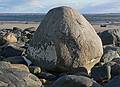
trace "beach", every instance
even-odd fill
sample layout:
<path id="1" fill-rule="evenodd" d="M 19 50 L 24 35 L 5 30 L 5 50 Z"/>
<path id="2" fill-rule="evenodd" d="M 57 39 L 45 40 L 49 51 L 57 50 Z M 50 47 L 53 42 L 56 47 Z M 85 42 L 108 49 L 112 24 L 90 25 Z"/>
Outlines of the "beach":
<path id="1" fill-rule="evenodd" d="M 23 85 L 22 87 L 63 87 L 62 84 L 66 85 L 64 87 L 111 87 L 108 85 L 114 84 L 115 82 L 108 83 L 112 80 L 115 81 L 114 77 L 120 74 L 120 35 L 120 22 L 115 21 L 107 22 L 104 18 L 100 21 L 98 20 L 101 19 L 98 14 L 98 18 L 96 21 L 92 21 L 93 15 L 90 20 L 86 19 L 80 19 L 81 17 L 76 17 L 76 14 L 72 18 L 71 14 L 67 14 L 69 21 L 62 17 L 66 14 L 59 15 L 57 12 L 53 12 L 53 13 L 50 17 L 46 17 L 47 21 L 43 19 L 43 21 L 18 21 L 14 16 L 14 21 L 5 21 L 0 21 L 0 37 L 1 35 L 0 42 L 0 67 L 1 65 L 0 71 L 3 73 L 0 75 L 5 77 L 0 81 L 4 82 L 4 78 L 8 80 L 9 77 L 14 79 L 14 76 L 18 78 L 18 82 L 16 80 L 12 82 L 12 84 Z M 19 82 L 21 78 L 26 80 L 27 85 L 23 83 Z M 65 83 L 66 79 L 71 79 L 68 81 L 70 85 Z M 4 74 L 4 70 L 8 70 L 7 73 L 8 74 L 6 77 L 6 71 Z M 13 73 L 17 72 L 18 77 L 15 75 Z M 66 8 L 68 12 L 72 9 Z M 120 79 L 117 79 L 117 83 L 119 83 Z M 3 85 L 2 83 L 2 87 L 8 87 Z M 82 83 L 86 86 L 81 86 Z M 42 25 L 38 28 L 40 24 Z M 88 20 L 88 24 L 86 21 Z M 12 72 L 8 71 L 12 70 Z M 21 77 L 18 75 L 22 75 Z M 77 13 L 72 12 L 75 14 Z M 116 77 L 119 78 L 120 76 Z M 64 8 L 66 7 L 61 7 Z M 115 86 L 110 86 L 113 87 Z"/>
<path id="2" fill-rule="evenodd" d="M 16 28 L 24 29 L 32 27 L 34 27 L 36 30 L 40 24 L 40 22 L 23 22 L 19 21 L 15 22 L 10 21 L 8 22 L 0 22 L 0 29 L 13 29 L 13 27 L 18 27 Z M 104 31 L 110 29 L 120 29 L 120 23 L 115 23 L 111 24 L 105 23 L 91 23 L 92 27 L 93 26 L 96 31 L 97 32 Z M 106 25 L 107 26 L 102 26 L 102 25 Z"/>
<path id="3" fill-rule="evenodd" d="M 38 22 L 24 22 L 18 21 L 20 22 L 0 22 L 0 29 L 13 29 L 13 27 L 18 27 L 16 28 L 24 29 L 32 27 L 35 27 L 36 30 L 37 28 L 38 27 L 40 23 Z"/>

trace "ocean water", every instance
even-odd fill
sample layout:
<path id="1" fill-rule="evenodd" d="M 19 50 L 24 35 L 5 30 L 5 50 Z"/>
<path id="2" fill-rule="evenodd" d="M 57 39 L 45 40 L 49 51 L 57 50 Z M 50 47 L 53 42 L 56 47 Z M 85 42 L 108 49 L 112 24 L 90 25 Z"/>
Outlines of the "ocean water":
<path id="1" fill-rule="evenodd" d="M 30 21 L 35 22 L 39 22 L 44 18 L 45 14 L 21 14 L 23 13 L 18 14 L 17 12 L 17 14 L 13 13 L 15 14 L 9 13 L 11 14 L 0 14 L 0 21 L 28 21 L 32 22 Z"/>
<path id="2" fill-rule="evenodd" d="M 116 23 L 120 22 L 120 13 L 112 13 L 110 14 L 86 14 L 84 15 L 88 21 L 92 22 L 93 23 Z"/>
<path id="3" fill-rule="evenodd" d="M 6 13 L 4 14 L 0 13 L 0 21 L 26 21 L 30 22 L 28 21 L 33 22 L 42 22 L 40 21 L 44 18 L 45 14 L 36 14 L 38 13 L 34 14 L 28 14 L 22 13 L 24 14 L 20 13 Z M 120 13 L 115 13 L 113 14 L 84 14 L 85 17 L 89 22 L 94 23 L 103 23 L 116 22 L 120 22 Z"/>

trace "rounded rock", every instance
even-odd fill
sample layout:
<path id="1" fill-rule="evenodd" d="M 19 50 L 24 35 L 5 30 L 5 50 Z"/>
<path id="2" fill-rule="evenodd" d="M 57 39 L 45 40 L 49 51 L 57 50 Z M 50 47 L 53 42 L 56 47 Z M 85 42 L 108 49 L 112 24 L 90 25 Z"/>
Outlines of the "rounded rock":
<path id="1" fill-rule="evenodd" d="M 53 83 L 51 87 L 100 87 L 100 85 L 94 83 L 93 80 L 92 80 L 89 78 L 82 76 L 68 75 L 66 76 L 61 77 Z"/>
<path id="2" fill-rule="evenodd" d="M 53 9 L 49 11 L 34 34 L 27 51 L 28 55 L 30 59 L 33 63 L 50 71 L 59 72 L 64 72 L 69 71 L 75 68 L 84 67 L 89 71 L 96 63 L 98 63 L 103 53 L 102 43 L 101 40 L 90 23 L 81 15 L 75 10 L 69 7 L 63 6 L 62 7 L 58 7 Z"/>

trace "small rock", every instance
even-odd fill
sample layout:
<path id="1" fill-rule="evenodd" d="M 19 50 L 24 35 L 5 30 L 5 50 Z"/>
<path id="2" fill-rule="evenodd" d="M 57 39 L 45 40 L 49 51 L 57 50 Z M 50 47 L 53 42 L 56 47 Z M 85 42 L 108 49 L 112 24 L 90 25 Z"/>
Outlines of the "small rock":
<path id="1" fill-rule="evenodd" d="M 22 71 L 29 72 L 30 72 L 27 66 L 22 64 L 11 64 L 11 68 L 16 68 Z"/>
<path id="2" fill-rule="evenodd" d="M 103 52 L 106 53 L 110 51 L 117 51 L 118 48 L 120 48 L 112 45 L 104 45 L 103 48 Z"/>
<path id="3" fill-rule="evenodd" d="M 107 83 L 104 87 L 120 87 L 120 75 L 119 75 L 115 77 Z"/>
<path id="4" fill-rule="evenodd" d="M 112 59 L 111 63 L 112 62 L 116 62 L 114 63 L 120 64 L 120 57 Z"/>
<path id="5" fill-rule="evenodd" d="M 114 51 L 110 50 L 108 52 L 104 53 L 100 61 L 104 63 L 105 63 L 109 62 L 115 58 L 116 58 L 120 57 L 118 53 L 116 52 L 118 51 Z"/>
<path id="6" fill-rule="evenodd" d="M 12 45 L 8 45 L 2 48 L 2 53 L 0 54 L 4 57 L 8 57 L 21 56 L 24 51 L 19 48 L 16 47 Z"/>
<path id="7" fill-rule="evenodd" d="M 116 47 L 111 45 L 106 45 L 102 48 L 105 48 L 103 50 L 103 54 L 100 61 L 104 63 L 105 63 L 109 62 L 115 58 L 116 58 L 120 57 L 117 51 L 117 49 L 120 47 Z"/>
<path id="8" fill-rule="evenodd" d="M 96 66 L 91 69 L 91 76 L 95 81 L 100 82 L 108 81 L 111 77 L 111 66 L 105 65 L 101 66 Z"/>
<path id="9" fill-rule="evenodd" d="M 4 39 L 2 38 L 4 37 L 0 37 L 0 46 L 1 46 L 7 43 L 8 42 Z"/>
<path id="10" fill-rule="evenodd" d="M 119 55 L 120 57 L 120 46 L 118 49 L 117 47 L 117 52 Z"/>
<path id="11" fill-rule="evenodd" d="M 54 82 L 51 87 L 102 87 L 98 84 L 96 84 L 93 82 L 94 81 L 90 79 L 90 78 L 82 76 L 69 75 L 61 77 Z"/>
<path id="12" fill-rule="evenodd" d="M 120 64 L 115 64 L 111 66 L 111 72 L 112 78 L 118 75 L 120 75 Z"/>
<path id="13" fill-rule="evenodd" d="M 35 27 L 31 27 L 24 29 L 23 32 L 28 31 L 31 33 L 32 33 L 36 30 Z"/>
<path id="14" fill-rule="evenodd" d="M 17 39 L 13 33 L 9 32 L 7 33 L 3 36 L 3 39 L 7 41 L 7 43 L 16 43 L 17 41 Z"/>
<path id="15" fill-rule="evenodd" d="M 1 29 L 0 32 L 0 36 L 4 36 L 7 32 L 12 32 L 12 29 Z"/>
<path id="16" fill-rule="evenodd" d="M 11 64 L 7 62 L 0 61 L 0 86 L 3 87 L 41 87 L 42 85 L 41 81 L 35 76 L 32 74 L 28 72 L 28 68 L 24 65 L 18 64 L 19 65 L 15 64 Z"/>
<path id="17" fill-rule="evenodd" d="M 23 35 L 23 37 L 22 35 L 19 39 L 19 42 L 25 42 L 29 41 L 28 37 Z"/>
<path id="18" fill-rule="evenodd" d="M 29 66 L 29 69 L 31 73 L 36 74 L 40 73 L 41 72 L 41 68 L 36 66 Z"/>
<path id="19" fill-rule="evenodd" d="M 37 77 L 51 81 L 54 81 L 58 78 L 56 76 L 50 73 L 44 72 L 42 72 L 37 74 L 36 73 Z"/>
<path id="20" fill-rule="evenodd" d="M 84 67 L 78 67 L 80 68 L 72 69 L 74 70 L 68 73 L 69 74 L 71 75 L 75 75 L 80 76 L 78 75 L 83 76 L 90 77 L 88 74 L 88 72 L 86 68 Z"/>
<path id="21" fill-rule="evenodd" d="M 4 58 L 3 61 L 5 61 L 9 62 L 13 64 L 23 64 L 28 65 L 28 64 L 24 58 L 23 56 L 16 56 L 12 57 Z"/>
<path id="22" fill-rule="evenodd" d="M 13 27 L 12 33 L 13 32 L 17 38 L 17 40 L 20 36 L 21 38 L 22 33 L 22 29 L 21 29 L 17 27 Z"/>
<path id="23" fill-rule="evenodd" d="M 113 44 L 117 46 L 119 46 L 120 44 L 120 29 L 108 29 L 110 30 L 106 30 L 98 34 L 100 37 L 103 43 L 103 45 L 106 45 Z"/>
<path id="24" fill-rule="evenodd" d="M 11 63 L 10 62 L 0 61 L 0 69 L 2 69 L 5 68 L 3 69 L 10 68 L 11 68 Z"/>
<path id="25" fill-rule="evenodd" d="M 43 84 L 47 83 L 47 80 L 43 79 L 40 79 L 40 80 L 42 83 Z"/>

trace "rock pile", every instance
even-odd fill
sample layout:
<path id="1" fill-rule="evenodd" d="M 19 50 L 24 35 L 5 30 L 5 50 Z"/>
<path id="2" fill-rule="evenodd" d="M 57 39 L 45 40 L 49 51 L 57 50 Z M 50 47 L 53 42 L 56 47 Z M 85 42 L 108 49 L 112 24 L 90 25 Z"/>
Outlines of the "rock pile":
<path id="1" fill-rule="evenodd" d="M 69 7 L 61 6 L 63 7 L 58 7 L 51 10 L 46 15 L 38 28 L 34 34 L 34 26 L 23 30 L 16 27 L 12 29 L 1 29 L 0 32 L 0 87 L 120 87 L 120 58 L 119 35 L 119 30 L 113 30 L 101 32 L 97 35 L 94 29 L 86 19 L 75 10 Z M 102 43 L 101 41 L 102 38 Z M 103 47 L 102 45 L 103 42 Z"/>
<path id="2" fill-rule="evenodd" d="M 13 65 L 7 62 L 2 62 L 1 60 L 0 65 L 0 86 L 3 87 L 41 87 L 42 85 L 41 81 L 34 75 L 29 72 L 28 70 L 29 69 L 24 66 L 23 68 L 23 65 L 18 65 L 20 66 L 14 65 Z"/>
<path id="3" fill-rule="evenodd" d="M 29 38 L 27 36 L 27 32 L 26 34 L 25 31 L 21 29 L 15 28 L 11 29 L 1 29 L 0 32 L 0 87 L 41 87 L 42 85 L 42 83 L 39 78 L 34 75 L 31 73 L 30 72 L 28 67 L 31 63 L 31 61 L 26 58 L 25 50 L 26 52 L 28 42 L 27 41 L 31 38 Z M 32 33 L 30 32 L 29 31 L 29 29 L 25 30 L 28 31 L 29 33 L 30 36 L 30 33 L 32 37 L 33 31 Z M 24 37 L 27 37 L 23 39 L 27 39 L 28 40 L 21 40 L 21 38 L 23 38 L 23 33 L 24 35 Z"/>

